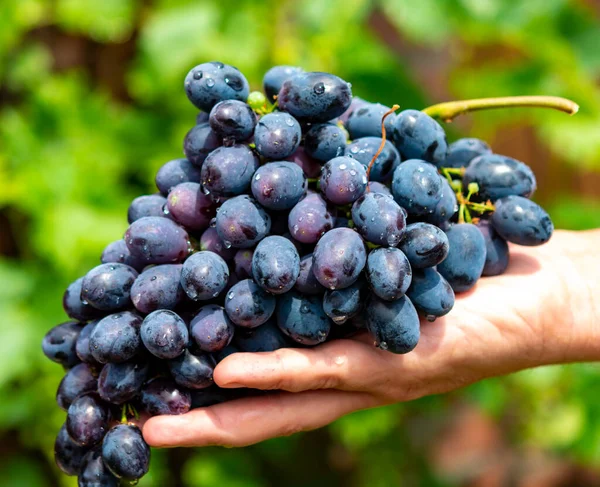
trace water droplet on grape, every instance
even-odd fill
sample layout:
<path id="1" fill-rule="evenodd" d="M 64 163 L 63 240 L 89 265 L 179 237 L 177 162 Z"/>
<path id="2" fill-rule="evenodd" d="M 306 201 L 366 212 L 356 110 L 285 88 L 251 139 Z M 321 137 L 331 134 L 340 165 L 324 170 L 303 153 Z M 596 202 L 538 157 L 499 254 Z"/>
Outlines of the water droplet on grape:
<path id="1" fill-rule="evenodd" d="M 212 88 L 215 84 L 215 83 L 214 79 L 210 78 L 209 77 L 206 81 L 206 85 L 210 88 Z"/>

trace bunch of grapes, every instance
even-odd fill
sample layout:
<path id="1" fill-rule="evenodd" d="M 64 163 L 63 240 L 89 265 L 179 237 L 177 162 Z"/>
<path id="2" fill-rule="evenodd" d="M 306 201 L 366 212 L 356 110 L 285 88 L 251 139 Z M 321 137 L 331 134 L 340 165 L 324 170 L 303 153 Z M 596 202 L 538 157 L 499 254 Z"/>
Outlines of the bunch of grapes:
<path id="1" fill-rule="evenodd" d="M 180 414 L 251 393 L 219 389 L 212 379 L 214 366 L 231 353 L 271 351 L 284 347 L 309 347 L 366 330 L 380 349 L 407 354 L 419 343 L 420 315 L 431 321 L 450 312 L 457 292 L 470 290 L 480 277 L 502 274 L 509 263 L 509 243 L 540 246 L 550 238 L 554 227 L 546 212 L 528 199 L 536 189 L 536 179 L 526 164 L 494 153 L 484 141 L 464 138 L 448 145 L 443 127 L 425 112 L 409 109 L 400 111 L 352 97 L 350 84 L 334 75 L 284 66 L 273 67 L 264 77 L 264 92 L 250 92 L 246 77 L 232 66 L 212 61 L 192 68 L 185 80 L 185 93 L 201 113 L 183 141 L 185 158 L 168 161 L 156 174 L 157 193 L 135 198 L 128 209 L 129 226 L 123 238 L 107 245 L 99 265 L 67 287 L 62 304 L 71 321 L 52 327 L 43 340 L 43 353 L 66 369 L 55 398 L 68 415 L 55 443 L 56 464 L 68 475 L 78 475 L 80 487 L 119 485 L 120 479 L 136 481 L 149 470 L 150 450 L 136 424 L 140 415 Z"/>

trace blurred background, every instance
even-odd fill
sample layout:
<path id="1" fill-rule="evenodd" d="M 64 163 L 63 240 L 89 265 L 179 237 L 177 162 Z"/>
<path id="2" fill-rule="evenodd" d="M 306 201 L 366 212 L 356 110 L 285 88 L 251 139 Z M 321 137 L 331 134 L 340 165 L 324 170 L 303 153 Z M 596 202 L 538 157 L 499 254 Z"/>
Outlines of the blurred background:
<path id="1" fill-rule="evenodd" d="M 39 342 L 48 328 L 66 319 L 60 306 L 64 287 L 95 265 L 104 246 L 123 235 L 129 201 L 137 195 L 154 192 L 153 177 L 159 165 L 182 154 L 182 138 L 195 121 L 196 111 L 183 92 L 183 77 L 193 65 L 212 60 L 233 64 L 244 72 L 254 89 L 260 89 L 262 74 L 275 63 L 333 72 L 352 83 L 355 96 L 412 109 L 451 99 L 506 95 L 543 94 L 569 97 L 582 105 L 579 114 L 571 118 L 561 113 L 531 109 L 490 111 L 462 117 L 446 127 L 451 140 L 464 135 L 486 138 L 495 151 L 524 161 L 534 168 L 540 186 L 535 198 L 548 209 L 557 227 L 579 229 L 600 227 L 600 2 L 591 0 L 378 0 L 221 0 L 217 1 L 149 0 L 0 0 L 0 397 L 0 485 L 9 487 L 73 486 L 77 482 L 60 474 L 53 463 L 52 444 L 65 415 L 53 402 L 62 369 L 43 358 Z M 386 486 L 486 486 L 543 487 L 600 485 L 600 367 L 590 364 L 537 369 L 481 383 L 455 393 L 351 415 L 322 430 L 236 450 L 214 449 L 154 451 L 151 472 L 139 485 L 151 487 Z"/>

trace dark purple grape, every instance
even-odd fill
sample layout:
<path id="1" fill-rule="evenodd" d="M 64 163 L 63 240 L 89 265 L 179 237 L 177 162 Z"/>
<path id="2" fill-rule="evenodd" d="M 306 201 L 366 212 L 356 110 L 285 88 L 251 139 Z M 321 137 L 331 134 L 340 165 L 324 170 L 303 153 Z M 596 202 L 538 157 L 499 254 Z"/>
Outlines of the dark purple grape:
<path id="1" fill-rule="evenodd" d="M 196 66 L 190 70 L 185 79 L 184 85 L 186 94 L 188 98 L 196 107 L 205 112 L 210 112 L 213 107 L 219 102 L 225 100 L 237 100 L 244 101 L 248 98 L 249 92 L 249 87 L 248 82 L 242 73 L 236 67 L 218 62 L 208 62 Z"/>
<path id="2" fill-rule="evenodd" d="M 89 339 L 90 349 L 93 356 L 99 363 L 115 363 L 124 362 L 136 356 L 142 349 L 142 345 L 139 332 L 142 321 L 141 317 L 133 312 L 126 311 L 119 313 L 111 314 L 98 322 L 92 331 Z"/>
<path id="3" fill-rule="evenodd" d="M 267 321 L 275 311 L 276 299 L 273 295 L 269 294 L 250 279 L 246 279 L 234 285 L 229 291 L 225 299 L 225 311 L 232 322 L 236 325 L 248 328 L 253 328 L 261 325 Z"/>
<path id="4" fill-rule="evenodd" d="M 191 389 L 203 389 L 213 385 L 213 372 L 215 364 L 210 355 L 202 353 L 193 355 L 190 351 L 186 350 L 182 355 L 168 362 L 169 369 L 176 383 L 184 387 Z"/>
<path id="5" fill-rule="evenodd" d="M 320 161 L 325 162 L 343 154 L 346 143 L 346 132 L 336 124 L 330 123 L 313 125 L 305 135 L 304 148 L 308 155 Z"/>
<path id="6" fill-rule="evenodd" d="M 257 156 L 248 146 L 240 144 L 230 145 L 232 146 L 220 147 L 216 149 L 208 155 L 202 167 L 201 176 L 202 188 L 205 193 L 213 198 L 230 197 L 242 194 L 248 192 L 253 174 L 259 166 L 259 160 Z"/>
<path id="7" fill-rule="evenodd" d="M 313 253 L 306 255 L 300 259 L 300 271 L 298 277 L 294 286 L 295 290 L 303 294 L 312 295 L 322 295 L 326 290 L 316 278 L 313 272 Z"/>
<path id="8" fill-rule="evenodd" d="M 367 189 L 366 192 L 377 193 L 385 195 L 393 198 L 391 190 L 384 184 L 376 181 L 369 181 L 367 185 Z"/>
<path id="9" fill-rule="evenodd" d="M 367 256 L 364 242 L 357 232 L 348 228 L 339 228 L 328 231 L 317 243 L 313 256 L 313 272 L 320 283 L 328 289 L 342 289 L 349 286 L 355 282 L 365 266 Z"/>
<path id="10" fill-rule="evenodd" d="M 303 72 L 302 68 L 298 67 L 283 65 L 273 67 L 266 72 L 263 78 L 263 87 L 269 101 L 275 100 L 284 82 L 295 75 Z"/>
<path id="11" fill-rule="evenodd" d="M 254 279 L 258 285 L 267 291 L 274 294 L 281 294 L 290 290 L 294 285 L 299 274 L 299 263 L 300 259 L 297 251 L 293 244 L 287 239 L 281 236 L 267 236 L 257 246 L 254 251 L 252 263 L 252 271 Z"/>
<path id="12" fill-rule="evenodd" d="M 441 178 L 442 182 L 442 193 L 441 198 L 433 210 L 433 212 L 423 216 L 422 218 L 428 222 L 437 226 L 443 226 L 447 224 L 458 210 L 456 195 L 449 183 L 445 178 Z"/>
<path id="13" fill-rule="evenodd" d="M 318 193 L 310 193 L 292 208 L 289 214 L 288 221 L 288 228 L 293 238 L 299 242 L 309 244 L 316 243 L 323 234 L 333 228 L 335 210 L 329 207 L 328 203 Z"/>
<path id="14" fill-rule="evenodd" d="M 399 247 L 406 255 L 413 269 L 418 268 L 434 267 L 444 260 L 448 254 L 449 248 L 448 238 L 442 230 L 435 226 L 427 223 L 417 222 L 407 226 L 404 238 Z"/>
<path id="15" fill-rule="evenodd" d="M 446 314 L 452 309 L 455 299 L 454 291 L 448 282 L 434 268 L 426 268 L 424 269 L 416 269 L 413 274 L 413 279 L 407 295 L 410 298 L 416 309 L 426 315 L 429 321 Z"/>
<path id="16" fill-rule="evenodd" d="M 133 256 L 123 239 L 110 243 L 104 250 L 101 257 L 101 261 L 103 264 L 112 263 L 121 263 L 130 266 L 139 272 L 146 266 L 146 262 L 139 258 Z"/>
<path id="17" fill-rule="evenodd" d="M 78 357 L 81 361 L 94 366 L 100 365 L 93 356 L 90 349 L 89 339 L 93 330 L 95 326 L 99 320 L 96 320 L 89 323 L 83 327 L 77 339 L 76 344 L 76 353 Z"/>
<path id="18" fill-rule="evenodd" d="M 101 448 L 97 448 L 87 453 L 82 462 L 80 472 L 78 478 L 78 487 L 119 487 L 119 481 L 108 469 L 104 464 L 101 454 Z"/>
<path id="19" fill-rule="evenodd" d="M 66 367 L 72 367 L 78 363 L 79 359 L 76 353 L 76 345 L 77 339 L 82 329 L 80 324 L 73 322 L 65 322 L 54 327 L 45 334 L 42 343 L 42 349 L 47 358 Z"/>
<path id="20" fill-rule="evenodd" d="M 81 300 L 102 311 L 112 312 L 127 308 L 131 305 L 130 291 L 133 284 L 139 273 L 134 269 L 124 264 L 114 263 L 98 265 L 88 272 L 83 278 L 81 285 Z"/>
<path id="21" fill-rule="evenodd" d="M 352 219 L 358 231 L 362 236 L 367 241 L 377 245 L 396 247 L 400 242 L 404 234 L 406 226 L 406 221 L 404 211 L 391 197 L 378 193 L 366 193 L 355 202 L 352 207 Z"/>
<path id="22" fill-rule="evenodd" d="M 84 457 L 89 450 L 88 447 L 80 446 L 71 439 L 66 429 L 66 425 L 63 424 L 56 438 L 54 446 L 54 455 L 56 464 L 62 472 L 70 476 L 78 475 L 82 466 Z"/>
<path id="23" fill-rule="evenodd" d="M 491 218 L 491 223 L 498 234 L 507 241 L 520 245 L 529 246 L 535 246 L 540 245 L 546 242 L 551 238 L 554 228 L 553 224 L 549 216 L 544 209 L 535 203 L 523 197 L 517 196 L 507 196 L 496 201 L 496 209 Z"/>
<path id="24" fill-rule="evenodd" d="M 302 197 L 306 194 L 307 182 L 303 172 L 297 165 L 291 162 L 282 161 L 268 163 L 260 167 L 255 173 L 252 179 L 251 186 L 252 193 L 255 199 L 264 207 L 270 210 L 288 210 L 295 206 Z"/>
<path id="25" fill-rule="evenodd" d="M 300 125 L 296 119 L 287 113 L 275 112 L 263 116 L 259 120 L 254 132 L 254 140 L 257 152 L 262 156 L 268 159 L 277 160 L 282 160 L 294 153 L 299 146 L 302 134 Z"/>
<path id="26" fill-rule="evenodd" d="M 249 328 L 236 330 L 235 342 L 242 352 L 271 352 L 281 348 L 293 346 L 293 343 L 281 331 L 277 326 L 275 320 L 270 320 L 260 326 L 250 329 Z"/>
<path id="27" fill-rule="evenodd" d="M 486 154 L 491 154 L 492 152 L 488 144 L 480 139 L 474 138 L 461 138 L 449 145 L 446 159 L 443 165 L 444 167 L 455 168 L 467 167 L 474 158 Z"/>
<path id="28" fill-rule="evenodd" d="M 135 481 L 140 478 L 148 472 L 150 459 L 150 448 L 145 442 L 140 430 L 137 426 L 131 425 L 119 424 L 110 429 L 106 435 L 102 444 L 102 459 L 107 468 L 117 477 L 129 481 Z"/>
<path id="29" fill-rule="evenodd" d="M 270 230 L 271 221 L 269 216 L 253 199 L 246 195 L 242 195 L 230 199 L 224 202 L 220 208 L 216 218 L 216 230 L 219 236 L 223 241 L 226 247 L 231 246 L 237 248 L 248 248 L 253 246 L 265 236 Z"/>
<path id="30" fill-rule="evenodd" d="M 367 180 L 365 168 L 362 164 L 350 157 L 342 156 L 330 160 L 323 168 L 320 180 L 321 187 L 321 191 L 327 200 L 337 205 L 344 205 L 352 203 L 358 199 L 366 190 Z"/>
<path id="31" fill-rule="evenodd" d="M 300 73 L 286 80 L 283 84 L 277 99 L 279 109 L 291 114 L 299 120 L 312 123 L 329 121 L 343 114 L 350 105 L 352 98 L 351 85 L 333 74 L 318 72 L 309 72 L 307 73 Z"/>
<path id="32" fill-rule="evenodd" d="M 196 125 L 205 124 L 209 122 L 209 113 L 203 111 L 199 111 L 196 117 Z"/>
<path id="33" fill-rule="evenodd" d="M 202 191 L 199 183 L 191 182 L 186 182 L 173 187 L 168 196 L 166 207 L 169 213 L 177 223 L 192 231 L 200 231 L 208 228 L 211 221 L 215 216 L 217 206 L 210 196 L 206 194 Z"/>
<path id="34" fill-rule="evenodd" d="M 392 186 L 392 191 L 395 201 L 407 211 L 409 215 L 422 216 L 433 213 L 437 205 L 441 199 L 444 186 L 442 178 L 437 171 L 436 167 L 429 163 L 422 160 L 412 159 L 401 163 L 394 172 Z"/>
<path id="35" fill-rule="evenodd" d="M 238 100 L 225 100 L 216 104 L 210 112 L 209 121 L 211 127 L 219 136 L 233 139 L 239 141 L 245 141 L 251 137 L 257 122 L 257 118 L 252 109 L 248 104 Z"/>
<path id="36" fill-rule="evenodd" d="M 127 230 L 124 239 L 128 248 L 133 256 L 142 260 L 147 264 L 161 264 L 181 262 L 190 254 L 189 236 L 184 229 L 169 219 L 157 217 L 146 217 L 132 223 Z"/>
<path id="37" fill-rule="evenodd" d="M 192 409 L 207 407 L 234 399 L 235 399 L 238 393 L 238 389 L 222 389 L 216 386 L 191 391 L 192 401 Z"/>
<path id="38" fill-rule="evenodd" d="M 181 276 L 181 284 L 185 292 L 189 298 L 195 301 L 209 300 L 218 296 L 225 287 L 229 277 L 229 270 L 227 264 L 220 256 L 213 252 L 207 251 L 201 251 L 194 254 L 187 259 L 183 265 Z"/>
<path id="39" fill-rule="evenodd" d="M 316 345 L 325 341 L 329 333 L 331 327 L 331 323 L 323 310 L 321 297 L 317 296 L 305 296 L 293 290 L 278 297 L 276 316 L 278 327 L 288 336 L 297 342 L 306 345 Z"/>
<path id="40" fill-rule="evenodd" d="M 67 315 L 74 320 L 85 322 L 86 321 L 95 319 L 102 316 L 102 312 L 92 306 L 88 302 L 84 303 L 81 299 L 81 290 L 83 281 L 83 277 L 81 277 L 68 286 L 63 296 L 63 307 Z"/>
<path id="41" fill-rule="evenodd" d="M 382 151 L 376 158 L 369 175 L 369 181 L 374 182 L 386 182 L 390 181 L 395 170 L 401 162 L 399 153 L 390 141 L 386 140 Z M 363 137 L 352 142 L 345 147 L 344 155 L 355 159 L 363 165 L 366 170 L 370 164 L 372 159 L 379 150 L 382 141 L 381 137 Z"/>
<path id="42" fill-rule="evenodd" d="M 129 206 L 127 215 L 129 224 L 141 218 L 153 216 L 154 217 L 167 217 L 167 214 L 163 211 L 167 202 L 166 198 L 160 194 L 153 194 L 151 195 L 145 195 L 135 198 Z"/>
<path id="43" fill-rule="evenodd" d="M 252 278 L 252 267 L 253 249 L 240 249 L 236 251 L 234 258 L 234 272 L 237 277 L 241 280 L 245 279 Z"/>
<path id="44" fill-rule="evenodd" d="M 148 364 L 141 362 L 131 361 L 133 362 L 115 363 L 109 363 L 104 366 L 98 378 L 98 392 L 101 398 L 110 403 L 119 405 L 131 400 L 138 395 L 148 375 Z"/>
<path id="45" fill-rule="evenodd" d="M 192 164 L 190 161 L 184 158 L 180 158 L 169 161 L 162 166 L 158 171 L 155 178 L 155 182 L 158 189 L 165 196 L 167 197 L 172 188 L 182 183 L 190 182 L 199 183 L 200 181 L 200 169 Z"/>
<path id="46" fill-rule="evenodd" d="M 215 228 L 213 227 L 209 227 L 201 235 L 199 243 L 199 250 L 214 252 L 226 261 L 233 259 L 236 254 L 236 249 L 230 247 L 226 247 L 224 243 L 220 238 Z"/>
<path id="47" fill-rule="evenodd" d="M 507 269 L 509 261 L 509 249 L 506 240 L 499 235 L 491 224 L 489 220 L 481 220 L 476 224 L 484 238 L 486 246 L 486 259 L 482 274 L 484 276 L 493 276 L 503 274 Z"/>
<path id="48" fill-rule="evenodd" d="M 141 326 L 140 333 L 141 339 L 145 347 L 155 356 L 161 359 L 172 359 L 182 354 L 185 350 L 189 341 L 189 334 L 187 325 L 177 314 L 172 311 L 160 309 L 149 314 L 144 320 Z"/>
<path id="49" fill-rule="evenodd" d="M 335 290 L 327 290 L 323 297 L 323 309 L 326 315 L 337 325 L 341 325 L 360 312 L 364 304 L 364 291 L 365 285 L 364 280 L 360 280 L 347 288 Z"/>
<path id="50" fill-rule="evenodd" d="M 207 352 L 215 352 L 222 349 L 230 343 L 233 337 L 234 331 L 234 327 L 223 307 L 211 304 L 202 307 L 190 323 L 191 334 L 200 349 Z"/>
<path id="51" fill-rule="evenodd" d="M 353 96 L 351 100 L 350 106 L 338 117 L 338 121 L 340 121 L 345 124 L 346 124 L 349 118 L 353 112 L 363 107 L 364 106 L 369 105 L 369 102 L 357 96 Z"/>
<path id="52" fill-rule="evenodd" d="M 404 296 L 399 299 L 392 301 L 383 300 L 373 295 L 366 307 L 367 329 L 375 341 L 375 345 L 381 349 L 397 354 L 404 354 L 414 350 L 420 338 L 420 322 L 416 309 L 408 297 Z"/>
<path id="53" fill-rule="evenodd" d="M 62 409 L 67 410 L 76 397 L 83 394 L 95 391 L 97 386 L 97 380 L 94 376 L 92 370 L 88 364 L 82 363 L 76 365 L 66 373 L 59 385 L 56 396 L 56 400 L 58 404 Z"/>
<path id="54" fill-rule="evenodd" d="M 155 378 L 144 385 L 141 392 L 140 400 L 146 412 L 152 416 L 159 415 L 176 415 L 183 414 L 189 411 L 191 406 L 191 396 L 189 392 L 169 379 L 161 378 Z"/>
<path id="55" fill-rule="evenodd" d="M 193 128 L 185 135 L 183 150 L 186 157 L 191 163 L 198 167 L 201 167 L 208 154 L 220 146 L 221 146 L 221 139 L 211 128 L 208 123 L 193 126 Z"/>
<path id="56" fill-rule="evenodd" d="M 238 353 L 242 351 L 232 342 L 227 346 L 221 350 L 218 351 L 212 354 L 212 356 L 215 360 L 217 364 L 233 353 Z M 241 328 L 239 332 L 243 332 L 245 330 L 252 330 L 248 328 Z"/>
<path id="57" fill-rule="evenodd" d="M 406 256 L 400 249 L 394 248 L 379 248 L 370 252 L 367 259 L 366 270 L 366 275 L 373 293 L 383 300 L 391 301 L 396 300 L 403 296 L 406 292 L 412 280 L 412 272 L 410 264 Z"/>
<path id="58" fill-rule="evenodd" d="M 354 140 L 365 137 L 382 137 L 382 131 L 381 126 L 383 117 L 386 112 L 390 111 L 390 108 L 378 103 L 366 103 L 351 113 L 345 125 L 350 135 L 350 139 Z M 391 135 L 393 128 L 393 123 L 396 117 L 393 112 L 385 118 L 385 126 L 387 134 Z"/>
<path id="59" fill-rule="evenodd" d="M 286 158 L 286 160 L 294 163 L 300 167 L 303 171 L 306 177 L 311 179 L 315 179 L 319 177 L 321 172 L 321 164 L 316 160 L 309 156 L 302 145 L 292 154 Z"/>
<path id="60" fill-rule="evenodd" d="M 83 446 L 92 446 L 102 440 L 108 428 L 109 418 L 109 412 L 108 405 L 100 399 L 97 393 L 91 393 L 77 397 L 68 408 L 66 423 L 67 432 L 72 439 L 77 443 Z"/>
<path id="61" fill-rule="evenodd" d="M 131 297 L 133 304 L 139 312 L 146 314 L 159 309 L 173 310 L 185 300 L 185 293 L 180 283 L 182 271 L 182 264 L 164 264 L 148 268 L 137 277 L 131 289 Z"/>

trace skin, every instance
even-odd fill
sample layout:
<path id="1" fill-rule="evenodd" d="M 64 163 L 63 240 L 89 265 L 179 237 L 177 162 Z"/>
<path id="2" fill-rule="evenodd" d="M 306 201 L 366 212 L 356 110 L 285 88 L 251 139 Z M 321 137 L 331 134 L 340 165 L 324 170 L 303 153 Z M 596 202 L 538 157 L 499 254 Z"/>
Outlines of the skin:
<path id="1" fill-rule="evenodd" d="M 228 446 L 245 446 L 271 438 L 319 428 L 351 412 L 454 390 L 486 378 L 544 365 L 599 360 L 600 356 L 600 303 L 594 301 L 600 291 L 600 281 L 597 277 L 600 261 L 600 230 L 584 232 L 557 231 L 548 244 L 532 248 L 512 246 L 510 264 L 506 273 L 500 276 L 482 279 L 472 290 L 459 296 L 451 313 L 431 323 L 422 322 L 421 340 L 413 352 L 405 355 L 395 355 L 376 349 L 367 335 L 330 342 L 311 349 L 285 349 L 264 353 L 238 353 L 223 360 L 214 371 L 214 380 L 219 386 L 229 388 L 246 387 L 284 390 L 260 397 L 246 398 L 195 410 L 181 416 L 159 416 L 149 419 L 144 426 L 144 438 L 151 446 L 162 447 L 221 445 Z"/>

